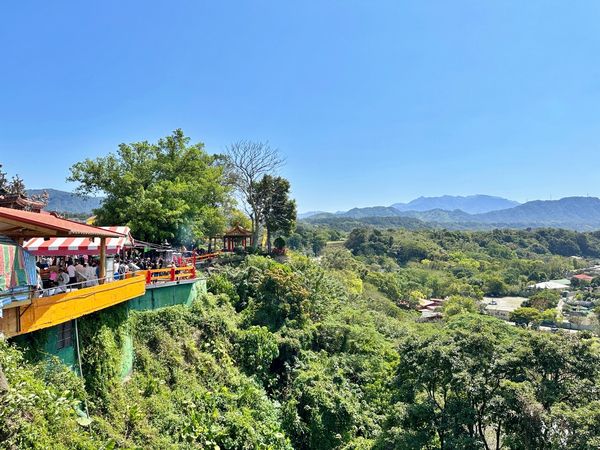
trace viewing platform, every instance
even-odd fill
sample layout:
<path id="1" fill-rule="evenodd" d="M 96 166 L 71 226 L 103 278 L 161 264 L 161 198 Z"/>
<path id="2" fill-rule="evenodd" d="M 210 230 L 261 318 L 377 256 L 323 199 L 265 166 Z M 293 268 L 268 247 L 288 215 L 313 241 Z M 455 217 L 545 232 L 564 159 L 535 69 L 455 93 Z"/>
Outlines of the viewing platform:
<path id="1" fill-rule="evenodd" d="M 0 330 L 7 338 L 35 331 L 40 329 L 54 326 L 144 295 L 146 286 L 146 273 L 140 273 L 125 279 L 83 288 L 48 296 L 33 298 L 19 302 L 13 302 L 3 310 L 3 316 L 0 320 Z"/>
<path id="2" fill-rule="evenodd" d="M 41 297 L 38 293 L 32 292 L 30 299 L 11 303 L 3 309 L 3 316 L 0 320 L 0 331 L 8 338 L 61 324 L 132 299 L 144 297 L 147 288 L 169 287 L 200 281 L 196 276 L 196 268 L 192 266 L 176 268 L 170 268 L 140 271 L 128 276 L 124 279 L 112 281 L 105 280 L 101 285 L 68 290 L 63 292 L 48 296 L 59 289 L 55 288 L 44 290 Z"/>
<path id="3" fill-rule="evenodd" d="M 218 253 L 194 256 L 177 262 L 166 268 L 119 273 L 107 269 L 107 253 L 118 251 L 132 240 L 126 227 L 96 227 L 67 220 L 45 213 L 0 208 L 0 234 L 3 238 L 4 253 L 0 254 L 2 269 L 0 300 L 0 333 L 9 338 L 57 326 L 67 327 L 70 322 L 83 316 L 135 299 L 129 308 L 140 310 L 191 302 L 198 289 L 205 290 L 205 281 L 198 277 L 196 264 L 218 257 Z M 62 255 L 96 254 L 100 257 L 95 279 L 89 278 L 84 281 L 56 284 L 41 290 L 39 268 L 37 278 L 35 262 L 31 253 L 54 257 Z"/>

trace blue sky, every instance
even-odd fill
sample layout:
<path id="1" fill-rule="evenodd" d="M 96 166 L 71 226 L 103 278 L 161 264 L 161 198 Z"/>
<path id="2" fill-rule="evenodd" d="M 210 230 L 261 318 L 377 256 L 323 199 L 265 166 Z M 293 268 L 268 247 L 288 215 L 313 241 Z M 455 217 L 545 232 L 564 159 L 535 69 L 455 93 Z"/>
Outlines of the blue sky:
<path id="1" fill-rule="evenodd" d="M 162 1 L 55 2 L 3 2 L 0 8 L 0 161 L 10 174 L 19 173 L 30 187 L 74 188 L 64 180 L 72 163 L 115 150 L 120 141 L 155 140 L 179 127 L 214 153 L 237 139 L 270 140 L 288 159 L 282 174 L 290 179 L 301 210 L 340 210 L 356 206 L 385 205 L 426 195 L 487 193 L 519 200 L 557 198 L 573 195 L 600 195 L 600 27 L 600 3 L 596 1 L 398 1 Z"/>

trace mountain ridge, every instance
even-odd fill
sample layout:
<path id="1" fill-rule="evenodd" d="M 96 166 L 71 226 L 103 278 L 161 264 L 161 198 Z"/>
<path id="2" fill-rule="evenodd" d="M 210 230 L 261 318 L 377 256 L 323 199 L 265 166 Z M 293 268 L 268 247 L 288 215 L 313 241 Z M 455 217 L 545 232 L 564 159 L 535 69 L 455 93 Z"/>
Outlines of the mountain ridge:
<path id="1" fill-rule="evenodd" d="M 458 210 L 471 214 L 476 214 L 511 208 L 519 205 L 521 203 L 501 197 L 480 194 L 465 196 L 456 196 L 446 195 L 435 197 L 420 197 L 407 203 L 396 203 L 390 206 L 403 212 L 408 211 L 418 211 L 443 210 L 451 211 Z"/>
<path id="2" fill-rule="evenodd" d="M 27 195 L 40 195 L 45 191 L 49 194 L 48 203 L 45 209 L 62 213 L 87 214 L 91 215 L 93 210 L 99 208 L 103 199 L 99 197 L 94 197 L 82 196 L 71 192 L 59 190 L 51 188 L 46 188 L 44 189 L 30 189 L 26 190 Z"/>
<path id="3" fill-rule="evenodd" d="M 537 200 L 520 204 L 515 207 L 478 214 L 470 214 L 460 210 L 447 211 L 440 209 L 425 211 L 399 211 L 394 208 L 384 207 L 354 208 L 342 214 L 333 214 L 316 216 L 304 220 L 311 222 L 351 219 L 357 221 L 375 218 L 404 218 L 417 220 L 426 224 L 433 226 L 461 229 L 477 229 L 495 227 L 503 228 L 556 227 L 578 230 L 600 230 L 600 199 L 593 197 L 566 197 L 559 200 Z"/>
<path id="4" fill-rule="evenodd" d="M 345 216 L 364 216 L 375 215 L 380 216 L 384 213 L 393 216 L 397 215 L 394 210 L 401 212 L 423 212 L 435 210 L 452 211 L 459 210 L 471 214 L 475 214 L 510 208 L 519 205 L 519 202 L 501 197 L 482 194 L 474 194 L 476 195 L 462 196 L 445 195 L 434 197 L 426 197 L 422 196 L 412 200 L 407 203 L 395 203 L 389 206 L 376 206 L 360 208 L 356 207 L 346 211 L 338 211 L 334 213 L 321 211 L 311 211 L 299 214 L 299 219 L 305 219 L 316 216 L 322 217 Z"/>

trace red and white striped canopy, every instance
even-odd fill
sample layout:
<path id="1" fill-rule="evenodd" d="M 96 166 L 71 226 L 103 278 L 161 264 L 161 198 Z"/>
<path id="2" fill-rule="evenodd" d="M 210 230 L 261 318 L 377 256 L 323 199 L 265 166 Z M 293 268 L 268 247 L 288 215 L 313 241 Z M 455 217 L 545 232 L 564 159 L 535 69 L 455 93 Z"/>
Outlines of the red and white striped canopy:
<path id="1" fill-rule="evenodd" d="M 46 240 L 43 238 L 31 238 L 22 246 L 35 256 L 61 256 L 84 255 L 98 255 L 100 252 L 100 238 L 91 239 L 80 237 L 57 237 Z M 104 229 L 122 234 L 122 237 L 107 238 L 106 251 L 109 255 L 118 253 L 122 248 L 131 248 L 135 242 L 131 236 L 129 227 L 121 226 L 112 226 L 110 227 L 100 227 Z"/>

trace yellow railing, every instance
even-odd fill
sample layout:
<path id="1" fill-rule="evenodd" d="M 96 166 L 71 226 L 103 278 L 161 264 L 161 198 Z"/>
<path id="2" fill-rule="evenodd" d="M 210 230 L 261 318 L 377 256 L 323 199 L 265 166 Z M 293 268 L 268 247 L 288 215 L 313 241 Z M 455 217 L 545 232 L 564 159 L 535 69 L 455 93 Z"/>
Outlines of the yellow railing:
<path id="1" fill-rule="evenodd" d="M 41 298 L 34 298 L 30 301 L 22 302 L 18 305 L 4 309 L 4 317 L 0 319 L 0 330 L 5 336 L 10 337 L 57 325 L 143 295 L 145 291 L 145 273 L 140 274 L 121 280 Z"/>

